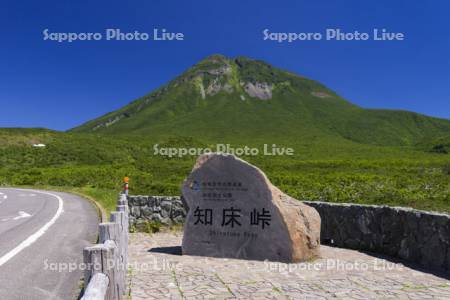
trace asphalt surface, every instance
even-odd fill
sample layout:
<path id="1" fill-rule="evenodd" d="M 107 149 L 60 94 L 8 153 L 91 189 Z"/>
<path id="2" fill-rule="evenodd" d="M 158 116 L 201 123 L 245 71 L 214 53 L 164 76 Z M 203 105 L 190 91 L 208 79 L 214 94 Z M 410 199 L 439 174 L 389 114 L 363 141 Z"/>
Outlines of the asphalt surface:
<path id="1" fill-rule="evenodd" d="M 98 218 L 96 210 L 90 202 L 80 197 L 65 193 L 35 190 L 13 189 L 0 189 L 0 300 L 28 299 L 76 299 L 80 290 L 82 276 L 83 248 L 94 243 L 97 237 L 98 223 Z"/>

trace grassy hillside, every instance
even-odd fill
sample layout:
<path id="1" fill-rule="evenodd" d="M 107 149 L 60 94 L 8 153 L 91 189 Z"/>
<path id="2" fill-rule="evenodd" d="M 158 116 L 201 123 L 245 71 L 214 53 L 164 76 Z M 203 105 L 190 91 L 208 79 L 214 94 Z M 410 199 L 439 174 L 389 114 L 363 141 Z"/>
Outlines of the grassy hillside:
<path id="1" fill-rule="evenodd" d="M 240 57 L 235 60 L 216 55 L 207 58 L 161 88 L 133 102 L 121 109 L 89 122 L 72 130 L 78 132 L 142 134 L 161 137 L 174 135 L 238 143 L 253 141 L 260 141 L 293 143 L 302 139 L 343 139 L 349 142 L 388 146 L 411 146 L 429 138 L 438 138 L 450 134 L 450 121 L 404 111 L 374 110 L 364 109 L 352 104 L 318 82 L 273 67 L 263 62 Z M 263 93 L 268 90 L 270 95 Z"/>
<path id="2" fill-rule="evenodd" d="M 316 138 L 311 140 L 301 140 L 289 145 L 295 148 L 295 155 L 278 157 L 263 156 L 243 158 L 255 164 L 268 174 L 270 180 L 284 191 L 297 198 L 314 200 L 399 205 L 450 212 L 450 155 L 426 150 L 419 150 L 409 147 L 385 147 L 361 144 L 337 138 L 333 139 Z M 146 136 L 113 136 L 97 134 L 82 134 L 30 129 L 0 129 L 0 185 L 72 186 L 93 193 L 98 190 L 118 191 L 121 187 L 121 180 L 125 175 L 131 178 L 131 193 L 136 194 L 156 194 L 179 195 L 181 183 L 190 171 L 196 157 L 172 158 L 162 157 L 153 153 L 153 146 L 156 142 L 162 147 L 212 147 L 216 141 L 207 139 L 199 139 L 179 137 L 153 138 Z M 37 142 L 46 144 L 46 148 L 35 148 L 30 145 Z M 262 149 L 262 145 L 255 141 L 251 145 Z"/>

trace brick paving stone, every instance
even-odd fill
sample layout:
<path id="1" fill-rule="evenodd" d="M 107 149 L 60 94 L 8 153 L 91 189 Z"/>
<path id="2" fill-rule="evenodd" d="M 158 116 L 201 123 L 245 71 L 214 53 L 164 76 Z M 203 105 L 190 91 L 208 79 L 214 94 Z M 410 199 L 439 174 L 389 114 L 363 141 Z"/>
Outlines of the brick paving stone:
<path id="1" fill-rule="evenodd" d="M 140 233 L 131 234 L 129 249 L 131 268 L 131 296 L 133 300 L 148 299 L 315 299 L 450 299 L 450 281 L 430 273 L 423 272 L 378 257 L 352 250 L 322 246 L 320 259 L 304 263 L 294 264 L 187 256 L 176 254 L 180 251 L 182 232 L 165 232 L 151 235 Z"/>

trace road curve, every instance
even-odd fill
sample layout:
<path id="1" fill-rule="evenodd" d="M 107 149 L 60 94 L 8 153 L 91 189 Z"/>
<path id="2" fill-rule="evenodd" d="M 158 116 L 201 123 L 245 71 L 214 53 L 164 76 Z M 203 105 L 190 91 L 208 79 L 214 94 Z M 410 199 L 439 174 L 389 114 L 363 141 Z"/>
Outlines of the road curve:
<path id="1" fill-rule="evenodd" d="M 84 247 L 96 242 L 98 224 L 98 216 L 96 210 L 90 202 L 78 196 L 65 193 L 26 189 L 0 188 L 0 299 L 77 299 L 83 271 L 79 266 L 83 263 L 82 251 Z"/>

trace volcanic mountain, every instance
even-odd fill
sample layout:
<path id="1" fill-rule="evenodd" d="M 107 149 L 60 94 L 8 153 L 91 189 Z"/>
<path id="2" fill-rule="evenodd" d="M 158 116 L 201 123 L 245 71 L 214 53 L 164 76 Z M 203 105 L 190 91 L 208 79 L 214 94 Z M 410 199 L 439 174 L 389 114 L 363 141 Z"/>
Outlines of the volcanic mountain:
<path id="1" fill-rule="evenodd" d="M 397 110 L 365 109 L 347 101 L 325 86 L 318 82 L 272 66 L 262 61 L 250 59 L 245 57 L 229 58 L 219 55 L 212 55 L 201 61 L 167 84 L 118 110 L 97 118 L 71 130 L 75 132 L 90 132 L 120 134 L 141 134 L 155 136 L 181 136 L 207 139 L 217 141 L 255 141 L 304 140 L 316 138 L 334 140 L 345 140 L 356 143 L 389 146 L 401 146 L 414 145 L 427 140 L 438 139 L 450 135 L 450 121 L 426 116 L 416 113 Z"/>

